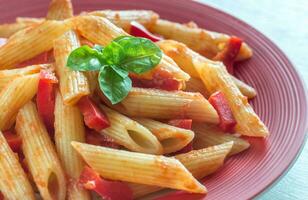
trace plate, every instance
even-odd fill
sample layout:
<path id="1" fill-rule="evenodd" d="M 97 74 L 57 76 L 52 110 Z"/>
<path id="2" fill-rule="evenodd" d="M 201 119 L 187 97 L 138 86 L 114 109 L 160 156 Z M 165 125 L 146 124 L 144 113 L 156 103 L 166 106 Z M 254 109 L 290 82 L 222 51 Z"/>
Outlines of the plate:
<path id="1" fill-rule="evenodd" d="M 241 37 L 251 46 L 254 51 L 253 58 L 238 65 L 236 69 L 236 76 L 253 86 L 258 91 L 258 96 L 251 102 L 256 112 L 269 128 L 271 135 L 266 139 L 249 139 L 252 145 L 248 151 L 227 160 L 226 164 L 220 171 L 203 180 L 209 191 L 206 199 L 251 199 L 266 189 L 288 169 L 298 155 L 305 140 L 305 132 L 307 128 L 307 97 L 305 88 L 298 74 L 292 64 L 280 49 L 261 33 L 245 23 L 223 12 L 213 8 L 196 2 L 181 0 L 145 0 L 141 1 L 135 0 L 126 1 L 98 0 L 73 0 L 76 13 L 86 10 L 111 9 L 150 9 L 156 11 L 163 18 L 179 22 L 195 21 L 200 27 Z M 41 17 L 46 14 L 49 0 L 25 0 L 21 1 L 15 0 L 0 0 L 0 23 L 12 21 L 18 16 Z M 188 195 L 172 195 L 174 199 L 183 199 L 204 198 L 197 195 Z"/>

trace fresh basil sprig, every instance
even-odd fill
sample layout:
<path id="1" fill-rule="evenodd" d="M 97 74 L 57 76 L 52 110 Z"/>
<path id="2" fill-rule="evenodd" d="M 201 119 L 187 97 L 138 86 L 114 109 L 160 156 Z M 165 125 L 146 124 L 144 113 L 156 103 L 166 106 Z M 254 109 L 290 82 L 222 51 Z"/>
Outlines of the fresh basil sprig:
<path id="1" fill-rule="evenodd" d="M 99 70 L 98 83 L 99 81 L 100 88 L 107 98 L 114 104 L 118 103 L 124 99 L 128 94 L 132 86 L 132 82 L 129 76 L 129 72 L 139 74 L 145 73 L 155 67 L 160 61 L 162 57 L 162 53 L 158 46 L 148 39 L 129 36 L 122 36 L 113 40 L 111 43 L 104 47 L 96 45 L 92 48 L 85 46 L 76 49 L 70 53 L 67 62 L 67 66 L 73 70 L 84 71 Z"/>

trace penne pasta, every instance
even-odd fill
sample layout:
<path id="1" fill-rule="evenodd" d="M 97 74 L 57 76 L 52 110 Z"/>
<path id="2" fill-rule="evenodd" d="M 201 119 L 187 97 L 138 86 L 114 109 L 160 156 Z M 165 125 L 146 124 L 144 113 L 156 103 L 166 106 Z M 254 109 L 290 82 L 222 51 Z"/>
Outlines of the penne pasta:
<path id="1" fill-rule="evenodd" d="M 111 22 L 104 18 L 95 16 L 81 16 L 76 18 L 74 21 L 78 31 L 84 37 L 94 43 L 99 44 L 104 46 L 108 44 L 114 39 L 120 36 L 128 35 L 126 32 L 111 23 Z M 179 80 L 186 81 L 191 77 L 179 68 L 168 56 L 164 55 L 159 65 L 158 65 L 152 70 L 148 72 L 137 76 L 141 78 L 151 79 L 156 72 L 160 71 L 164 71 L 169 73 L 175 78 Z"/>
<path id="2" fill-rule="evenodd" d="M 151 28 L 156 22 L 159 17 L 160 16 L 156 13 L 150 10 L 97 10 L 99 11 L 94 11 L 87 14 L 91 15 L 98 16 L 106 18 L 112 22 L 112 23 L 128 32 L 130 31 L 130 24 L 133 20 L 138 22 L 147 28 Z"/>
<path id="3" fill-rule="evenodd" d="M 241 138 L 240 138 L 228 133 L 226 133 L 220 130 L 215 126 L 204 124 L 193 124 L 193 128 L 192 128 L 195 133 L 195 138 L 193 144 L 194 149 L 201 149 L 212 146 L 232 141 L 233 142 L 233 146 L 229 154 L 229 156 L 237 154 L 249 148 L 250 146 L 249 142 Z"/>
<path id="4" fill-rule="evenodd" d="M 206 188 L 195 179 L 191 174 L 177 159 L 146 154 L 130 152 L 122 150 L 118 150 L 75 142 L 71 142 L 73 146 L 88 164 L 91 167 L 103 177 L 108 179 L 125 181 L 157 186 L 165 187 L 183 190 L 196 193 L 205 193 L 207 192 Z"/>
<path id="5" fill-rule="evenodd" d="M 91 200 L 88 192 L 78 184 L 79 177 L 85 165 L 82 159 L 73 148 L 71 145 L 71 141 L 85 142 L 85 129 L 84 125 L 83 118 L 78 107 L 72 106 L 68 106 L 64 105 L 61 94 L 58 92 L 56 93 L 55 114 L 55 137 L 56 149 L 61 161 L 63 165 L 68 178 L 67 193 L 67 199 L 72 200 L 78 199 L 79 200 Z"/>
<path id="6" fill-rule="evenodd" d="M 46 18 L 48 20 L 62 20 L 73 17 L 73 10 L 71 0 L 52 0 L 49 5 L 48 12 Z"/>
<path id="7" fill-rule="evenodd" d="M 65 175 L 61 167 L 61 164 L 57 156 L 56 152 L 43 123 L 38 114 L 34 103 L 30 101 L 22 108 L 20 110 L 17 116 L 16 123 L 16 128 L 17 134 L 21 137 L 23 142 L 22 149 L 24 154 L 31 174 L 41 195 L 44 200 L 65 199 L 66 191 L 66 184 Z"/>
<path id="8" fill-rule="evenodd" d="M 163 36 L 167 39 L 171 39 L 176 40 L 185 44 L 190 48 L 199 53 L 211 59 L 219 52 L 223 50 L 224 46 L 228 43 L 230 36 L 225 34 L 210 31 L 196 27 L 190 27 L 186 25 L 164 20 L 159 19 L 154 26 L 150 29 L 153 32 Z M 252 55 L 252 51 L 250 47 L 245 43 L 243 43 L 240 50 L 238 57 L 237 55 L 237 60 L 244 60 L 250 58 Z"/>
<path id="9" fill-rule="evenodd" d="M 34 193 L 30 183 L 18 160 L 18 158 L 15 154 L 11 149 L 3 135 L 0 130 L 0 178 L 1 176 L 0 183 L 0 190 L 3 195 L 5 199 L 9 199 L 15 200 L 19 199 L 30 200 L 35 200 Z"/>
<path id="10" fill-rule="evenodd" d="M 180 128 L 175 127 L 161 122 L 149 119 L 143 118 L 136 118 L 133 120 L 135 120 L 147 128 L 155 135 L 162 145 L 163 149 L 163 154 L 168 154 L 180 150 L 184 147 L 191 142 L 194 137 L 194 133 L 192 131 Z"/>
<path id="11" fill-rule="evenodd" d="M 14 68 L 15 65 L 31 58 L 41 53 L 52 49 L 53 45 L 53 40 L 55 39 L 70 29 L 71 29 L 71 25 L 70 21 L 51 21 L 47 20 L 37 25 L 27 28 L 27 30 L 20 33 L 16 36 L 10 38 L 7 43 L 0 48 L 0 69 L 5 69 Z M 16 53 L 16 49 L 18 49 L 18 53 Z"/>
<path id="12" fill-rule="evenodd" d="M 94 93 L 99 86 L 98 83 L 98 72 L 96 71 L 88 71 L 84 72 L 84 73 L 87 78 L 90 91 L 91 94 L 95 94 Z"/>
<path id="13" fill-rule="evenodd" d="M 1 24 L 0 27 L 0 37 L 3 38 L 8 38 L 12 35 L 21 30 L 27 27 L 28 27 L 28 25 L 23 23 L 13 23 L 9 24 Z"/>
<path id="14" fill-rule="evenodd" d="M 169 53 L 176 55 L 177 51 L 181 52 L 180 56 L 185 57 L 182 55 L 189 55 L 188 57 L 192 67 L 189 69 L 191 70 L 190 74 L 195 74 L 194 77 L 198 75 L 203 82 L 207 91 L 211 94 L 217 91 L 221 91 L 225 96 L 228 101 L 230 107 L 235 118 L 237 122 L 236 128 L 237 132 L 243 135 L 261 137 L 266 137 L 269 133 L 267 128 L 264 124 L 259 118 L 253 110 L 254 109 L 250 106 L 246 97 L 244 97 L 238 88 L 235 84 L 233 78 L 229 75 L 222 62 L 211 61 L 186 47 L 185 45 L 174 41 L 169 41 L 169 44 L 177 47 Z"/>
<path id="15" fill-rule="evenodd" d="M 31 75 L 25 75 L 14 79 L 5 86 L 0 93 L 0 130 L 6 130 L 10 128 L 14 124 L 17 112 L 23 106 L 34 97 L 37 91 L 38 84 L 39 78 L 39 74 L 35 74 Z"/>
<path id="16" fill-rule="evenodd" d="M 190 92 L 198 92 L 202 94 L 205 98 L 209 98 L 210 94 L 209 93 L 206 89 L 203 83 L 200 79 L 193 77 L 192 77 L 184 84 L 186 85 L 185 90 L 185 91 Z"/>
<path id="17" fill-rule="evenodd" d="M 101 106 L 101 108 L 106 114 L 108 118 L 111 126 L 105 129 L 101 130 L 101 133 L 110 137 L 115 140 L 115 142 L 125 147 L 130 150 L 144 153 L 161 154 L 163 150 L 161 145 L 157 138 L 146 128 L 137 122 L 109 108 L 105 106 Z"/>
<path id="18" fill-rule="evenodd" d="M 171 57 L 182 70 L 189 74 L 192 78 L 188 81 L 186 83 L 189 92 L 189 87 L 194 91 L 192 87 L 198 87 L 194 89 L 200 89 L 208 96 L 204 96 L 208 98 L 210 95 L 209 91 L 206 91 L 206 88 L 201 86 L 202 82 L 199 75 L 195 69 L 194 64 L 194 62 L 198 62 L 198 57 L 202 57 L 201 56 L 190 50 L 188 47 L 181 43 L 175 41 L 169 40 L 164 40 L 157 43 L 164 52 L 167 55 Z M 246 96 L 251 99 L 255 97 L 256 93 L 255 89 L 231 75 L 230 75 L 236 85 L 244 96 Z"/>
<path id="19" fill-rule="evenodd" d="M 117 105 L 113 106 L 113 107 L 121 112 L 134 117 L 139 117 L 159 119 L 180 119 L 187 118 L 192 119 L 195 121 L 203 122 L 207 122 L 217 124 L 219 120 L 216 110 L 212 106 L 200 93 L 193 93 L 181 91 L 173 91 L 173 92 L 155 89 L 132 88 L 128 95 L 122 102 Z M 101 94 L 102 99 L 107 103 L 109 103 Z"/>
<path id="20" fill-rule="evenodd" d="M 77 71 L 72 70 L 66 66 L 67 59 L 71 51 L 79 47 L 80 43 L 77 34 L 73 31 L 68 31 L 63 35 L 59 38 L 54 41 L 54 54 L 56 66 L 56 73 L 59 78 L 59 84 L 64 103 L 67 105 L 74 105 L 82 97 L 89 94 L 90 91 L 87 79 L 83 72 Z"/>
<path id="21" fill-rule="evenodd" d="M 228 142 L 222 144 L 210 147 L 203 149 L 196 150 L 183 154 L 175 156 L 175 158 L 179 160 L 192 174 L 196 179 L 201 179 L 204 177 L 213 173 L 218 169 L 223 166 L 224 161 L 231 149 L 233 144 L 232 142 Z M 164 188 L 152 186 L 133 183 L 130 183 L 129 185 L 133 192 L 134 198 L 138 198 L 146 195 L 163 189 Z"/>
<path id="22" fill-rule="evenodd" d="M 16 23 L 21 23 L 27 25 L 32 25 L 41 23 L 45 20 L 44 18 L 40 18 L 26 17 L 17 17 L 16 19 Z"/>
<path id="23" fill-rule="evenodd" d="M 0 73 L 0 93 L 2 89 L 14 79 L 18 77 L 20 77 L 24 75 L 27 75 L 39 73 L 43 65 L 34 65 L 23 68 L 7 70 L 1 70 Z"/>

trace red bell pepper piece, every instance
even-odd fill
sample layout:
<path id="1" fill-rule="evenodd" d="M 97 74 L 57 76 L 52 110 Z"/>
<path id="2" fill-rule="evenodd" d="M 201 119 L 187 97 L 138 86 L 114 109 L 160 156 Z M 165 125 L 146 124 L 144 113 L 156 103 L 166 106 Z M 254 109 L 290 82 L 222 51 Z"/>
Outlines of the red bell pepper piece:
<path id="1" fill-rule="evenodd" d="M 146 38 L 154 42 L 156 42 L 162 40 L 163 38 L 157 36 L 151 33 L 141 24 L 135 21 L 133 21 L 129 24 L 131 25 L 130 30 L 130 34 L 133 36 L 137 37 L 141 37 Z"/>
<path id="2" fill-rule="evenodd" d="M 110 124 L 107 117 L 103 111 L 97 107 L 95 103 L 91 100 L 89 96 L 84 96 L 79 100 L 78 105 L 79 108 L 84 117 L 85 124 L 90 128 L 95 130 L 99 132 L 100 131 L 110 126 Z"/>
<path id="3" fill-rule="evenodd" d="M 222 61 L 230 74 L 234 74 L 234 69 L 233 65 L 238 54 L 240 50 L 242 44 L 242 40 L 240 38 L 233 36 L 229 39 L 229 41 L 225 48 L 214 57 L 213 60 Z"/>
<path id="4" fill-rule="evenodd" d="M 7 39 L 6 38 L 0 38 L 0 47 L 4 45 L 5 43 L 6 45 Z"/>
<path id="5" fill-rule="evenodd" d="M 2 193 L 0 191 L 0 200 L 4 200 L 4 197 Z M 1 46 L 1 45 L 0 44 L 0 46 Z"/>
<path id="6" fill-rule="evenodd" d="M 226 99 L 222 92 L 218 91 L 219 92 L 216 92 L 209 97 L 209 101 L 216 110 L 219 116 L 220 121 L 219 126 L 223 131 L 228 132 L 233 132 L 233 130 L 236 124 L 236 121 L 234 117 Z"/>
<path id="7" fill-rule="evenodd" d="M 19 136 L 15 134 L 11 131 L 4 131 L 3 134 L 7 142 L 12 150 L 13 151 L 16 153 L 20 152 L 22 143 L 22 141 L 20 137 L 21 136 Z"/>
<path id="8" fill-rule="evenodd" d="M 191 130 L 192 124 L 192 119 L 173 119 L 175 120 L 170 120 L 168 123 L 168 124 L 176 127 L 185 129 L 190 130 Z M 174 155 L 175 155 L 189 152 L 193 150 L 193 143 L 191 142 L 188 144 L 180 150 L 174 153 L 171 154 Z"/>
<path id="9" fill-rule="evenodd" d="M 79 182 L 85 189 L 92 190 L 99 194 L 103 199 L 112 200 L 131 200 L 133 199 L 133 195 L 132 191 L 127 184 L 117 181 L 108 181 L 101 178 L 97 172 L 96 172 L 92 169 L 86 166 L 81 174 L 79 181 Z"/>
<path id="10" fill-rule="evenodd" d="M 59 82 L 54 74 L 54 73 L 48 70 L 42 70 L 40 74 L 40 78 L 38 86 L 38 90 L 36 100 L 39 115 L 40 115 L 49 133 L 52 133 L 54 129 L 54 122 L 55 96 L 55 85 Z"/>
<path id="11" fill-rule="evenodd" d="M 120 145 L 115 142 L 111 137 L 104 135 L 101 134 L 93 130 L 88 130 L 86 133 L 86 143 L 94 145 L 107 147 L 117 149 L 121 148 L 120 147 Z"/>

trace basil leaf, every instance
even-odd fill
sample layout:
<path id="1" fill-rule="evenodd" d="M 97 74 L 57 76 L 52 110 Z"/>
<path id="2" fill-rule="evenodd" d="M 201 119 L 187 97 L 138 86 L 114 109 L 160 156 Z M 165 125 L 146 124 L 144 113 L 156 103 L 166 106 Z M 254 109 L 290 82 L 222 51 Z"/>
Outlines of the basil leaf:
<path id="1" fill-rule="evenodd" d="M 118 103 L 124 99 L 128 94 L 132 87 L 132 82 L 127 73 L 127 74 L 126 78 L 123 73 L 122 74 L 123 70 L 121 71 L 117 70 L 120 68 L 116 68 L 109 66 L 103 66 L 100 70 L 98 78 L 100 88 L 108 99 L 110 100 L 112 104 L 114 104 Z"/>
<path id="2" fill-rule="evenodd" d="M 104 48 L 104 47 L 97 44 L 96 43 L 93 47 L 93 49 L 99 52 L 102 52 Z"/>
<path id="3" fill-rule="evenodd" d="M 126 78 L 129 74 L 128 71 L 125 70 L 118 67 L 114 65 L 109 66 L 112 67 L 114 71 L 116 71 L 120 77 L 121 76 L 122 78 Z"/>
<path id="4" fill-rule="evenodd" d="M 82 46 L 72 51 L 69 56 L 67 62 L 67 66 L 73 70 L 81 71 L 98 70 L 100 69 L 104 62 L 103 63 L 102 57 L 102 53 L 94 49 L 93 49 L 88 46 Z"/>
<path id="5" fill-rule="evenodd" d="M 139 74 L 143 73 L 150 70 L 156 66 L 160 61 L 162 57 L 162 53 L 160 49 L 156 44 L 149 40 L 145 38 L 141 38 L 129 36 L 122 36 L 113 40 L 110 45 L 103 49 L 103 55 L 104 59 L 108 64 L 112 65 L 116 65 L 127 71 Z"/>

